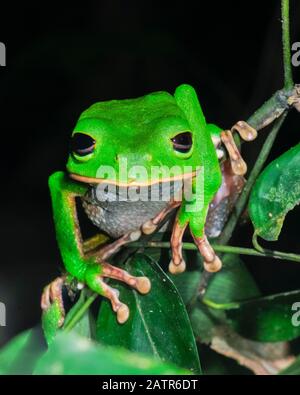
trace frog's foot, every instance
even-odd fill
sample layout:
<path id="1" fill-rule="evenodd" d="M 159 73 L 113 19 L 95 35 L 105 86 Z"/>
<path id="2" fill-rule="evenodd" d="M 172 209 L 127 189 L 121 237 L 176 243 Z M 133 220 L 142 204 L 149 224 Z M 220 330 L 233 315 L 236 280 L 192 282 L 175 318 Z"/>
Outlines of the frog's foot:
<path id="1" fill-rule="evenodd" d="M 100 263 L 106 260 L 110 257 L 116 253 L 125 245 L 138 240 L 141 236 L 141 234 L 142 234 L 140 230 L 138 230 L 131 232 L 127 233 L 120 238 L 100 249 L 100 250 L 97 254 L 96 260 Z"/>
<path id="2" fill-rule="evenodd" d="M 230 130 L 226 130 L 221 132 L 221 139 L 226 148 L 227 151 L 229 155 L 233 172 L 237 175 L 244 175 L 247 171 L 247 166 L 240 153 L 238 148 L 237 147 L 232 134 Z"/>
<path id="3" fill-rule="evenodd" d="M 218 257 L 213 249 L 210 244 L 205 235 L 202 237 L 197 237 L 193 235 L 192 235 L 196 245 L 197 245 L 199 251 L 203 258 L 204 262 L 204 269 L 208 272 L 215 272 L 219 271 L 222 267 L 222 263 L 219 257 Z"/>
<path id="4" fill-rule="evenodd" d="M 254 128 L 249 125 L 244 121 L 238 121 L 230 130 L 226 130 L 221 132 L 221 139 L 227 150 L 229 155 L 233 172 L 237 175 L 244 175 L 247 171 L 247 166 L 240 153 L 237 147 L 233 137 L 233 132 L 238 132 L 241 138 L 246 141 L 250 141 L 254 140 L 257 136 L 257 132 Z"/>
<path id="5" fill-rule="evenodd" d="M 50 308 L 53 303 L 57 302 L 57 304 L 60 310 L 60 315 L 61 317 L 59 321 L 59 327 L 63 326 L 65 316 L 65 312 L 62 294 L 62 289 L 64 284 L 65 278 L 64 276 L 57 278 L 45 287 L 42 294 L 41 301 L 41 307 L 44 312 L 45 312 Z"/>
<path id="6" fill-rule="evenodd" d="M 129 310 L 128 306 L 119 300 L 119 291 L 111 287 L 104 282 L 104 278 L 109 278 L 118 280 L 134 288 L 142 294 L 147 294 L 151 288 L 150 280 L 146 277 L 136 277 L 121 269 L 104 262 L 99 265 L 96 270 L 93 267 L 86 277 L 86 281 L 89 288 L 100 295 L 109 299 L 111 303 L 113 311 L 117 314 L 117 319 L 120 324 L 125 323 L 129 316 Z"/>
<path id="7" fill-rule="evenodd" d="M 187 222 L 185 225 L 181 226 L 179 225 L 178 218 L 176 218 L 173 228 L 171 239 L 172 260 L 170 261 L 169 268 L 169 272 L 173 274 L 178 274 L 184 272 L 186 267 L 186 264 L 182 256 L 182 240 L 187 224 Z"/>
<path id="8" fill-rule="evenodd" d="M 151 234 L 156 231 L 157 228 L 161 221 L 171 212 L 181 204 L 181 201 L 173 200 L 172 200 L 157 216 L 152 219 L 149 220 L 142 225 L 142 232 L 147 235 Z"/>

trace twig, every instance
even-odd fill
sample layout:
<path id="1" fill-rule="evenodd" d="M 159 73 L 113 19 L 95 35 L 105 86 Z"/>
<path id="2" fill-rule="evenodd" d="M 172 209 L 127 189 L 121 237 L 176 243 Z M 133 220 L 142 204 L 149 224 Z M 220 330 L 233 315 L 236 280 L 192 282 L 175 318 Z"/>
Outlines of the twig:
<path id="1" fill-rule="evenodd" d="M 228 253 L 244 255 L 256 256 L 268 258 L 272 257 L 272 258 L 291 261 L 298 262 L 300 263 L 300 255 L 269 250 L 262 249 L 258 251 L 258 249 L 247 248 L 225 245 L 211 244 L 215 251 L 224 253 Z M 170 248 L 170 242 L 159 242 L 151 241 L 149 242 L 136 242 L 132 243 L 132 247 L 155 248 Z M 197 246 L 193 243 L 184 242 L 181 247 L 185 250 L 189 250 L 196 251 L 198 250 Z"/>
<path id="2" fill-rule="evenodd" d="M 64 327 L 63 330 L 66 332 L 70 332 L 81 319 L 84 315 L 90 306 L 94 301 L 97 297 L 98 295 L 97 293 L 93 293 L 93 294 L 89 296 L 78 310 L 71 319 Z"/>
<path id="3" fill-rule="evenodd" d="M 282 34 L 283 52 L 284 74 L 284 85 L 286 89 L 290 89 L 294 86 L 292 74 L 291 59 L 290 33 L 289 7 L 289 0 L 281 0 L 282 27 Z"/>
<path id="4" fill-rule="evenodd" d="M 257 177 L 261 171 L 268 157 L 280 128 L 286 117 L 287 113 L 284 113 L 282 117 L 275 122 L 271 131 L 267 137 L 262 148 L 255 164 L 250 174 L 246 184 L 235 206 L 235 208 L 222 233 L 217 242 L 219 244 L 227 244 L 230 239 L 239 219 L 240 216 L 244 210 L 250 193 L 253 186 Z"/>

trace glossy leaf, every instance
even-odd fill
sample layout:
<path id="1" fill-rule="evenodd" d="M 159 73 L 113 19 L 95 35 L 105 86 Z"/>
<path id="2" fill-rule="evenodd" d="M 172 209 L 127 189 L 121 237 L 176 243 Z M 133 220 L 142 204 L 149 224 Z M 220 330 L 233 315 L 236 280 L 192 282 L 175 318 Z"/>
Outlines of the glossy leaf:
<path id="1" fill-rule="evenodd" d="M 257 234 L 266 240 L 274 241 L 278 239 L 286 214 L 298 204 L 300 200 L 300 144 L 294 147 L 269 164 L 259 177 L 251 193 L 249 204 L 249 213 Z"/>
<path id="2" fill-rule="evenodd" d="M 97 325 L 97 339 L 101 342 L 108 345 L 121 346 L 129 350 L 153 355 L 165 362 L 172 362 L 178 366 L 186 368 L 195 373 L 200 373 L 200 365 L 196 346 L 190 322 L 183 302 L 175 286 L 155 261 L 145 255 L 138 254 L 133 258 L 127 261 L 124 268 L 129 272 L 137 276 L 147 276 L 151 281 L 152 286 L 150 294 L 141 295 L 137 292 L 117 282 L 109 283 L 119 289 L 121 300 L 130 307 L 130 317 L 124 325 L 119 325 L 108 301 L 103 301 L 99 314 Z"/>
<path id="3" fill-rule="evenodd" d="M 252 276 L 238 255 L 230 254 L 225 254 L 222 259 L 223 261 L 223 269 L 213 277 L 207 290 L 205 297 L 212 300 L 217 303 L 227 303 L 239 301 L 259 296 L 260 292 Z"/>
<path id="4" fill-rule="evenodd" d="M 68 334 L 63 332 L 58 334 L 46 353 L 41 358 L 38 362 L 34 373 L 38 375 L 100 375 L 112 375 L 157 374 L 189 374 L 186 370 L 180 369 L 169 364 L 165 364 L 152 358 L 147 357 L 116 348 L 103 346 L 95 343 L 73 332 Z"/>
<path id="5" fill-rule="evenodd" d="M 52 342 L 56 335 L 59 330 L 60 321 L 61 317 L 61 311 L 59 305 L 57 301 L 55 301 L 49 308 L 48 310 L 43 312 L 42 315 L 42 326 L 44 333 L 45 338 L 48 344 Z"/>
<path id="6" fill-rule="evenodd" d="M 223 269 L 212 278 L 206 292 L 205 298 L 214 302 L 211 304 L 224 304 L 243 300 L 256 297 L 260 295 L 259 290 L 254 280 L 244 264 L 241 260 L 238 255 L 226 254 L 222 257 L 223 263 Z M 225 312 L 220 309 L 216 309 L 205 305 L 198 301 L 190 315 L 194 332 L 198 340 L 204 343 L 210 343 L 215 326 L 226 324 L 226 317 Z"/>
<path id="7" fill-rule="evenodd" d="M 201 276 L 200 268 L 199 270 L 187 271 L 183 273 L 176 275 L 168 274 L 168 275 L 171 279 L 175 285 L 183 300 L 186 305 L 192 300 L 196 293 L 198 288 Z"/>
<path id="8" fill-rule="evenodd" d="M 235 330 L 244 337 L 254 340 L 266 342 L 271 342 L 286 341 L 294 339 L 300 336 L 300 326 L 296 321 L 296 312 L 293 308 L 294 303 L 299 303 L 300 297 L 300 291 L 293 291 L 255 299 L 249 301 L 238 303 L 234 306 L 222 306 L 226 311 L 226 315 L 230 320 Z"/>
<path id="9" fill-rule="evenodd" d="M 43 340 L 41 332 L 39 328 L 35 328 L 24 332 L 14 338 L 5 346 L 0 351 L 0 374 L 3 375 L 32 374 L 36 362 L 46 349 L 46 345 Z"/>

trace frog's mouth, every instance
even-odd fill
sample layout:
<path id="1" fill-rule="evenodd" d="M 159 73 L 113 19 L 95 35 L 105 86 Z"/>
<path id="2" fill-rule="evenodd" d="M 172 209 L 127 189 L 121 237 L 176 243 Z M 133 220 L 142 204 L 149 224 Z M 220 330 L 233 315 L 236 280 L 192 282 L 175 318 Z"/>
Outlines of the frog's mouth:
<path id="1" fill-rule="evenodd" d="M 70 178 L 83 183 L 92 184 L 98 184 L 103 183 L 113 185 L 120 187 L 129 187 L 133 186 L 140 187 L 144 187 L 166 182 L 171 182 L 189 179 L 194 178 L 197 174 L 197 170 L 192 172 L 178 175 L 171 177 L 162 178 L 157 180 L 151 180 L 143 182 L 138 182 L 134 179 L 129 179 L 128 182 L 123 182 L 116 180 L 112 180 L 100 178 L 90 177 L 84 176 L 74 173 L 69 173 Z"/>

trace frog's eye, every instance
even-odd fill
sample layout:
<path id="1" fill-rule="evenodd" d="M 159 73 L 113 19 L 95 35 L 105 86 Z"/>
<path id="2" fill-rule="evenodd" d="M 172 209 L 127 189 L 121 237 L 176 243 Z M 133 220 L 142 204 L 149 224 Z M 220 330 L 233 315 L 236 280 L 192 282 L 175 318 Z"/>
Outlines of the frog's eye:
<path id="1" fill-rule="evenodd" d="M 192 133 L 188 132 L 185 132 L 181 133 L 172 138 L 171 141 L 172 141 L 174 150 L 181 153 L 186 153 L 190 151 L 192 147 Z"/>
<path id="2" fill-rule="evenodd" d="M 90 136 L 86 134 L 82 133 L 75 133 L 72 137 L 70 147 L 71 152 L 75 155 L 80 157 L 84 157 L 91 154 L 94 151 L 95 147 L 95 140 Z"/>

